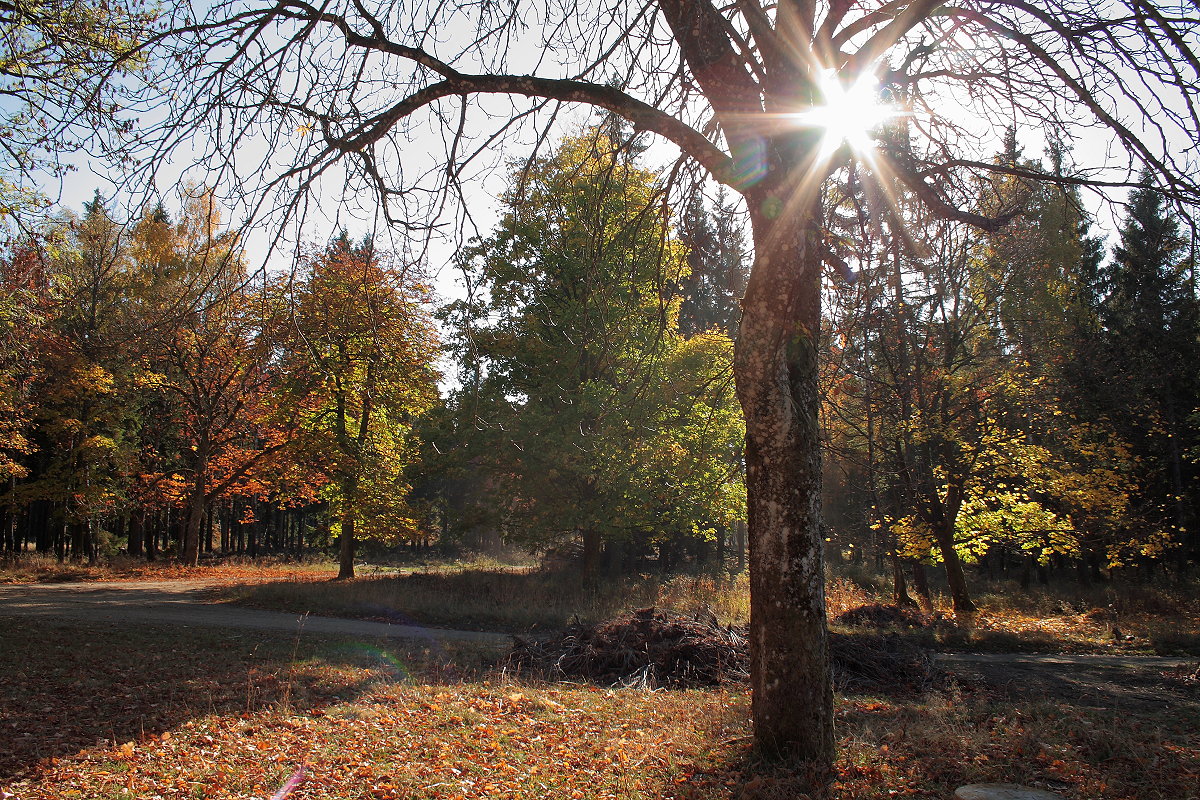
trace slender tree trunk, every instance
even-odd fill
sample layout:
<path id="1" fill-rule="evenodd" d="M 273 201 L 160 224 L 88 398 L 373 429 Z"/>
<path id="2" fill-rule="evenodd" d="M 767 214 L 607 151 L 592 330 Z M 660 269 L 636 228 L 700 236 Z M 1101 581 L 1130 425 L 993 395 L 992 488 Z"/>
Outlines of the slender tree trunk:
<path id="1" fill-rule="evenodd" d="M 153 521 L 153 525 L 148 526 L 146 531 L 144 540 L 146 553 L 146 558 L 148 562 L 152 562 L 156 560 L 157 556 L 157 538 L 158 530 L 161 524 L 161 512 L 156 512 Z"/>
<path id="2" fill-rule="evenodd" d="M 953 522 L 935 525 L 935 536 L 941 555 L 954 610 L 957 615 L 972 616 L 977 610 L 970 597 L 961 561 L 955 548 Z"/>
<path id="3" fill-rule="evenodd" d="M 355 521 L 352 512 L 348 511 L 343 514 L 341 522 L 341 530 L 339 538 L 339 567 L 338 580 L 355 578 L 354 567 L 355 545 Z"/>
<path id="4" fill-rule="evenodd" d="M 130 513 L 127 525 L 127 551 L 130 557 L 142 557 L 144 548 L 145 524 L 146 511 L 142 508 L 138 508 Z"/>
<path id="5" fill-rule="evenodd" d="M 0 550 L 4 550 L 12 552 L 17 552 L 15 529 L 16 516 L 13 512 L 11 507 L 6 504 L 0 512 Z"/>
<path id="6" fill-rule="evenodd" d="M 918 561 L 913 561 L 912 567 L 914 590 L 916 592 L 921 608 L 925 611 L 931 611 L 933 607 L 932 597 L 928 582 L 928 578 L 925 565 Z"/>
<path id="7" fill-rule="evenodd" d="M 743 315 L 735 351 L 735 373 L 738 395 L 745 417 L 751 595 L 750 645 L 751 653 L 752 711 L 756 746 L 767 755 L 800 759 L 819 776 L 829 773 L 834 757 L 832 685 L 829 672 L 821 529 L 821 454 L 817 378 L 820 313 L 821 240 L 819 204 L 816 200 L 793 207 L 797 186 L 780 186 L 776 194 L 763 190 L 747 194 L 754 230 L 756 261 L 743 304 Z"/>
<path id="8" fill-rule="evenodd" d="M 61 563 L 66 561 L 68 553 L 68 533 L 67 510 L 64 505 L 60 504 L 57 515 L 54 521 L 54 548 L 57 560 Z"/>
<path id="9" fill-rule="evenodd" d="M 746 522 L 740 520 L 735 523 L 735 547 L 737 563 L 736 573 L 740 574 L 746 571 L 747 543 L 747 526 Z"/>
<path id="10" fill-rule="evenodd" d="M 341 517 L 341 528 L 339 540 L 339 569 L 338 580 L 355 578 L 354 569 L 355 541 L 355 510 L 358 482 L 356 478 L 346 477 L 342 483 L 343 509 Z"/>
<path id="11" fill-rule="evenodd" d="M 194 498 L 189 505 L 188 514 L 183 533 L 183 537 L 179 561 L 186 566 L 198 566 L 200 547 L 200 538 L 204 517 L 204 506 L 202 498 L 198 503 Z"/>
<path id="12" fill-rule="evenodd" d="M 179 558 L 180 563 L 186 566 L 197 566 L 199 559 L 201 530 L 204 522 L 205 511 L 204 492 L 205 481 L 203 476 L 197 476 L 191 490 L 188 507 L 188 514 L 185 524 Z"/>

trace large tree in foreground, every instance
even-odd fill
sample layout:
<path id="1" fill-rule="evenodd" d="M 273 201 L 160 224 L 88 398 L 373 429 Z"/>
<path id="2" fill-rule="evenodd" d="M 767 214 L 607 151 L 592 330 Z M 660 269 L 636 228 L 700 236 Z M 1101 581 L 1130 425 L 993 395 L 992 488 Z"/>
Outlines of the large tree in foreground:
<path id="1" fill-rule="evenodd" d="M 543 4 L 355 0 L 314 5 L 302 0 L 201 4 L 200 18 L 183 18 L 169 38 L 176 106 L 163 147 L 184 124 L 212 132 L 211 157 L 227 165 L 240 191 L 255 192 L 252 207 L 301 211 L 307 190 L 336 166 L 386 200 L 391 219 L 420 236 L 484 162 L 500 137 L 541 141 L 534 126 L 551 124 L 566 103 L 604 108 L 675 144 L 684 157 L 741 195 L 749 212 L 755 261 L 747 284 L 735 356 L 736 387 L 745 416 L 752 601 L 751 635 L 755 739 L 765 751 L 804 759 L 823 770 L 833 759 L 833 711 L 827 657 L 820 522 L 820 460 L 817 377 L 822 264 L 834 260 L 823 224 L 822 189 L 837 171 L 904 190 L 933 215 L 996 229 L 1019 209 L 1000 208 L 990 217 L 963 210 L 975 175 L 998 171 L 1067 181 L 1016 165 L 997 165 L 980 154 L 1011 123 L 1055 129 L 1078 121 L 1107 129 L 1134 162 L 1148 164 L 1174 198 L 1197 196 L 1199 25 L 1194 7 L 1180 3 L 998 0 L 791 0 L 714 3 L 709 0 L 644 0 Z M 873 143 L 866 131 L 877 110 L 848 108 L 851 99 L 886 97 L 903 111 Z M 253 149 L 254 167 L 229 162 L 236 136 L 267 135 L 272 150 Z M 1125 184 L 1127 170 L 1079 180 Z M 874 214 L 891 215 L 886 190 Z M 422 145 L 440 150 L 423 162 Z"/>

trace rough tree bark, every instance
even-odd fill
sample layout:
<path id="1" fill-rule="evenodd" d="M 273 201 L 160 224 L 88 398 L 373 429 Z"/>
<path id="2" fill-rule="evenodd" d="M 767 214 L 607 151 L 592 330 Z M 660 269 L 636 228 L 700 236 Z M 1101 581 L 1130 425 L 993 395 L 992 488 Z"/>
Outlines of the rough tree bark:
<path id="1" fill-rule="evenodd" d="M 756 257 L 743 306 L 743 316 L 735 350 L 735 378 L 746 421 L 746 462 L 750 540 L 752 697 L 756 742 L 770 754 L 798 758 L 826 771 L 834 758 L 832 686 L 829 675 L 820 508 L 821 456 L 817 375 L 820 310 L 821 239 L 819 203 L 813 198 L 789 214 L 771 213 L 783 207 L 775 188 L 788 183 L 780 179 L 749 195 Z"/>

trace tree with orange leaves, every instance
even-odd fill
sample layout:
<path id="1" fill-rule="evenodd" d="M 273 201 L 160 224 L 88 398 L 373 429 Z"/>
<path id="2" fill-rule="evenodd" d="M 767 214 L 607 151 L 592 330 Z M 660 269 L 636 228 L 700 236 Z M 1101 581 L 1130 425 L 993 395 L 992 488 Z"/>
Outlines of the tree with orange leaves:
<path id="1" fill-rule="evenodd" d="M 354 245 L 344 233 L 324 249 L 310 251 L 302 258 L 297 274 L 278 284 L 273 291 L 282 375 L 280 410 L 298 425 L 297 453 L 322 469 L 329 480 L 325 492 L 339 524 L 339 578 L 353 578 L 356 537 L 366 534 L 384 535 L 415 525 L 405 501 L 409 490 L 403 471 L 414 460 L 413 422 L 437 397 L 434 361 L 439 343 L 425 299 L 426 290 L 413 275 L 395 264 L 393 255 L 379 251 L 369 239 Z"/>

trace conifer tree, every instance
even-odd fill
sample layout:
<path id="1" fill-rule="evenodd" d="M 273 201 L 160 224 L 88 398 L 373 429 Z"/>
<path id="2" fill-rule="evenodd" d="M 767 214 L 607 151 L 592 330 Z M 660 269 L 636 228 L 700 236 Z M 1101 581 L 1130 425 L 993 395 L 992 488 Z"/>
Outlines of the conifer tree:
<path id="1" fill-rule="evenodd" d="M 1197 443 L 1197 432 L 1188 419 L 1200 402 L 1200 388 L 1196 366 L 1200 361 L 1200 309 L 1186 272 L 1185 243 L 1178 223 L 1148 175 L 1143 175 L 1141 186 L 1130 193 L 1127 215 L 1111 260 L 1102 275 L 1106 293 L 1101 305 L 1104 370 L 1094 388 L 1104 411 L 1131 444 L 1140 468 L 1139 508 L 1143 525 L 1160 534 L 1158 541 L 1189 542 L 1191 555 L 1195 555 L 1195 534 L 1188 534 L 1195 516 L 1197 471 L 1186 455 Z"/>

